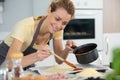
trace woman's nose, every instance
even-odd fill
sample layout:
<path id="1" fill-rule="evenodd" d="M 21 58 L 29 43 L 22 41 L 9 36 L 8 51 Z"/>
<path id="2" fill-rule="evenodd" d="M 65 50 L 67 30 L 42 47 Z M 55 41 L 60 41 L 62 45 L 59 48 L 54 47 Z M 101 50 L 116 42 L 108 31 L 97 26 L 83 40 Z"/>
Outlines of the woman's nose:
<path id="1" fill-rule="evenodd" d="M 57 25 L 57 30 L 61 30 L 62 28 L 62 23 L 60 21 Z"/>
<path id="2" fill-rule="evenodd" d="M 65 26 L 62 24 L 62 23 L 61 21 L 58 25 L 59 30 L 63 30 Z"/>
<path id="3" fill-rule="evenodd" d="M 59 30 L 63 30 L 64 28 L 64 26 L 62 24 L 60 27 L 59 25 Z"/>
<path id="4" fill-rule="evenodd" d="M 62 25 L 60 30 L 64 30 L 65 27 Z"/>

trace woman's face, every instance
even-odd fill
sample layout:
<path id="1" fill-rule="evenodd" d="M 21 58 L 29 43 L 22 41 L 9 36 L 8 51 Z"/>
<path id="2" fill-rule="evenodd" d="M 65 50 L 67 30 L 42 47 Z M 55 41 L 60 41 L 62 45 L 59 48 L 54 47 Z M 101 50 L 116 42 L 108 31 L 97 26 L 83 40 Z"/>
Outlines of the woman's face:
<path id="1" fill-rule="evenodd" d="M 50 8 L 48 11 L 47 20 L 47 25 L 49 29 L 50 34 L 51 33 L 54 33 L 58 31 L 63 30 L 71 18 L 71 15 L 67 13 L 67 11 L 63 8 L 58 8 L 55 12 L 51 12 Z"/>

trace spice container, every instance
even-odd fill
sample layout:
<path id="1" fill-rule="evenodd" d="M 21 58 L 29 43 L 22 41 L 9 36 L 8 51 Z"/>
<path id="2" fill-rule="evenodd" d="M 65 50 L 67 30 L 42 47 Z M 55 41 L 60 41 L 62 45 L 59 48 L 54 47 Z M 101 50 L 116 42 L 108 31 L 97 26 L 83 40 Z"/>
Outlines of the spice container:
<path id="1" fill-rule="evenodd" d="M 19 52 L 14 52 L 16 53 L 12 53 L 11 56 L 12 62 L 13 64 L 11 72 L 12 76 L 12 80 L 20 80 L 18 79 L 24 76 L 23 69 L 21 64 L 22 56 L 23 58 L 23 53 Z"/>
<path id="2" fill-rule="evenodd" d="M 4 61 L 0 66 L 0 80 L 8 80 L 8 72 L 7 61 Z"/>

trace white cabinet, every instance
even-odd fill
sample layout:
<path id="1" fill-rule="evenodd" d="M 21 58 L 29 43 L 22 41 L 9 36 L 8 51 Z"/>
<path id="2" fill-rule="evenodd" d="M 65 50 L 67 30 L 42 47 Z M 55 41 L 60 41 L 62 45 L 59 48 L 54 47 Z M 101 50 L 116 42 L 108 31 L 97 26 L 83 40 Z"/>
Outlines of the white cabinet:
<path id="1" fill-rule="evenodd" d="M 74 4 L 76 9 L 78 8 L 79 9 L 102 9 L 103 7 L 103 0 L 72 0 Z"/>
<path id="2" fill-rule="evenodd" d="M 104 5 L 102 6 L 104 7 L 103 10 L 103 19 L 104 23 L 103 21 L 104 25 L 103 23 L 104 28 L 103 26 L 104 30 L 104 33 L 111 33 L 116 32 L 120 32 L 120 8 L 119 10 L 120 6 L 120 0 L 103 0 Z"/>
<path id="3" fill-rule="evenodd" d="M 110 65 L 108 64 L 112 61 L 112 57 L 113 53 L 112 52 L 114 48 L 119 47 L 120 49 L 120 33 L 105 33 L 104 36 L 104 47 L 103 45 L 104 51 L 103 49 L 102 56 L 103 64 L 106 65 Z"/>

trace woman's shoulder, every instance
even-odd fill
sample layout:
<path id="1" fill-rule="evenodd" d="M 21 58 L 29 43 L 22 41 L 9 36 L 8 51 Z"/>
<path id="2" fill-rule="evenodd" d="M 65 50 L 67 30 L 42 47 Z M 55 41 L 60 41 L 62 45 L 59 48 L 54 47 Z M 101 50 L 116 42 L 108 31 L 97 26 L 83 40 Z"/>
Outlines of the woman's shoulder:
<path id="1" fill-rule="evenodd" d="M 13 32 L 14 30 L 17 31 L 15 30 L 20 30 L 27 31 L 25 30 L 30 31 L 32 31 L 30 30 L 34 31 L 34 26 L 33 28 L 34 24 L 34 20 L 33 17 L 30 17 L 26 18 L 16 23 L 13 28 Z"/>
<path id="2" fill-rule="evenodd" d="M 44 19 L 48 16 L 39 16 L 36 18 L 33 19 L 36 20 Z"/>

